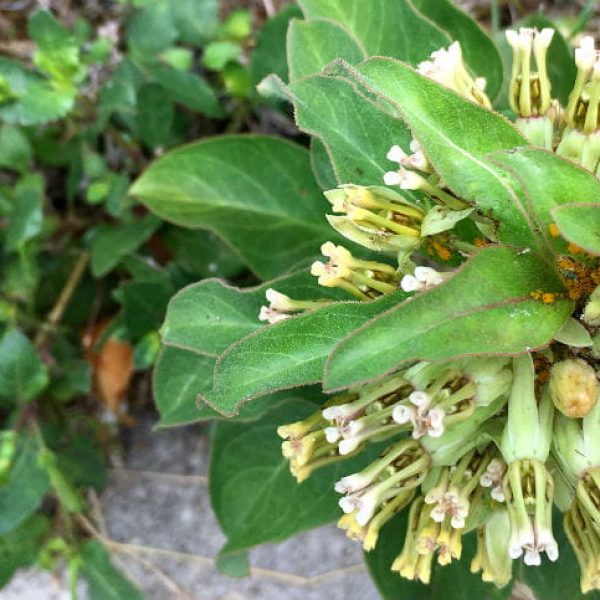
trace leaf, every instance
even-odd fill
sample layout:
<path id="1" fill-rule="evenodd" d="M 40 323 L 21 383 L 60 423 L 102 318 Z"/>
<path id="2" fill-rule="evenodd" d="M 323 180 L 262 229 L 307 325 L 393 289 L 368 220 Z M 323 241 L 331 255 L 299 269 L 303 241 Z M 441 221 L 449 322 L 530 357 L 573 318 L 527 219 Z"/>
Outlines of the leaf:
<path id="1" fill-rule="evenodd" d="M 35 560 L 41 546 L 43 536 L 47 533 L 49 526 L 47 518 L 40 515 L 34 515 L 15 529 L 0 537 L 0 588 L 4 587 L 10 580 L 17 569 L 31 565 Z"/>
<path id="2" fill-rule="evenodd" d="M 91 266 L 92 274 L 96 277 L 101 277 L 105 275 L 117 266 L 125 256 L 134 252 L 160 227 L 160 221 L 152 215 L 147 215 L 136 221 L 121 223 L 112 226 L 104 225 L 99 226 L 91 243 Z"/>
<path id="3" fill-rule="evenodd" d="M 189 145 L 168 154 L 154 163 L 133 185 L 131 192 L 157 214 L 166 220 L 185 227 L 210 229 L 221 235 L 260 277 L 269 278 L 284 272 L 317 251 L 320 244 L 333 236 L 323 216 L 326 203 L 314 179 L 306 150 L 296 145 L 276 138 L 246 135 L 215 138 Z"/>
<path id="4" fill-rule="evenodd" d="M 339 293 L 330 288 L 319 287 L 316 279 L 307 272 L 300 272 L 253 288 L 237 289 L 217 280 L 209 279 L 183 288 L 170 301 L 165 321 L 161 331 L 163 342 L 169 345 L 216 357 L 229 346 L 243 337 L 265 327 L 258 317 L 261 306 L 267 304 L 265 297 L 266 290 L 271 287 L 298 300 L 309 300 L 326 297 L 339 299 Z"/>
<path id="5" fill-rule="evenodd" d="M 508 174 L 504 174 L 486 160 L 486 155 L 499 150 L 507 150 L 528 144 L 516 129 L 503 117 L 466 100 L 448 89 L 420 75 L 408 67 L 396 61 L 375 58 L 366 62 L 359 69 L 368 87 L 381 94 L 397 106 L 414 136 L 420 143 L 431 162 L 449 187 L 460 197 L 475 204 L 499 224 L 498 236 L 502 242 L 527 246 L 537 243 L 537 230 Z"/>
<path id="6" fill-rule="evenodd" d="M 17 329 L 7 329 L 0 338 L 0 397 L 3 401 L 4 406 L 12 406 L 29 401 L 39 394 L 48 385 L 48 371 L 35 347 L 24 334 Z"/>
<path id="7" fill-rule="evenodd" d="M 16 455 L 8 480 L 0 486 L 0 536 L 10 532 L 18 526 L 37 510 L 43 498 L 50 486 L 50 482 L 45 470 L 38 463 L 38 456 L 41 449 L 38 439 L 26 431 L 18 435 Z"/>
<path id="8" fill-rule="evenodd" d="M 439 360 L 471 355 L 515 355 L 546 345 L 563 325 L 573 309 L 572 302 L 561 299 L 550 305 L 531 298 L 531 292 L 540 289 L 551 292 L 560 292 L 564 289 L 554 273 L 546 270 L 540 260 L 532 253 L 520 254 L 506 247 L 489 247 L 476 254 L 442 284 L 422 293 L 378 316 L 344 339 L 336 346 L 326 365 L 324 383 L 326 389 L 333 390 L 377 377 L 391 371 L 407 361 L 422 360 Z"/>
<path id="9" fill-rule="evenodd" d="M 33 150 L 28 138 L 20 128 L 9 124 L 4 124 L 0 129 L 0 167 L 11 169 L 22 172 L 26 170 L 33 157 Z"/>
<path id="10" fill-rule="evenodd" d="M 317 74 L 327 65 L 337 59 L 342 59 L 351 64 L 355 64 L 364 60 L 367 56 L 365 51 L 348 30 L 332 21 L 324 19 L 317 19 L 309 21 L 292 20 L 289 27 L 287 36 L 289 73 L 290 82 L 312 75 Z"/>
<path id="11" fill-rule="evenodd" d="M 470 600 L 474 598 L 478 600 L 505 600 L 511 596 L 512 590 L 510 585 L 500 589 L 481 581 L 479 574 L 470 574 L 469 565 L 475 551 L 475 538 L 473 533 L 463 537 L 463 552 L 460 561 L 453 561 L 450 565 L 442 567 L 435 563 L 432 566 L 432 579 L 428 586 L 402 578 L 397 572 L 390 571 L 392 564 L 403 548 L 407 522 L 408 509 L 405 509 L 382 528 L 377 544 L 374 550 L 364 555 L 369 572 L 384 600 Z"/>
<path id="12" fill-rule="evenodd" d="M 212 440 L 209 483 L 212 506 L 220 525 L 229 539 L 220 556 L 234 554 L 261 543 L 280 541 L 300 532 L 332 521 L 342 515 L 337 504 L 339 497 L 333 490 L 333 484 L 341 475 L 354 472 L 374 457 L 373 452 L 364 454 L 357 459 L 342 462 L 318 470 L 305 482 L 298 484 L 290 475 L 288 461 L 281 454 L 281 440 L 275 432 L 279 425 L 305 418 L 315 410 L 315 405 L 304 400 L 290 399 L 251 425 L 228 421 L 220 421 L 215 424 Z"/>
<path id="13" fill-rule="evenodd" d="M 596 177 L 586 170 L 573 163 L 545 150 L 533 148 L 522 148 L 514 151 L 497 153 L 490 156 L 491 161 L 510 172 L 519 182 L 524 192 L 525 206 L 528 213 L 537 217 L 539 233 L 560 252 L 566 250 L 564 241 L 559 238 L 552 239 L 549 228 L 555 217 L 555 210 L 570 207 L 575 203 L 600 203 L 600 183 Z M 594 221 L 579 220 L 581 230 L 588 228 L 591 238 L 598 240 L 598 227 L 594 228 Z M 585 217 L 580 212 L 577 217 Z"/>
<path id="14" fill-rule="evenodd" d="M 187 230 L 179 227 L 167 226 L 161 229 L 160 237 L 173 255 L 173 259 L 177 265 L 197 278 L 218 277 L 232 277 L 239 274 L 245 267 L 241 260 L 220 237 L 210 231 Z"/>
<path id="15" fill-rule="evenodd" d="M 301 11 L 294 3 L 283 8 L 264 23 L 257 33 L 256 45 L 253 50 L 251 56 L 250 69 L 253 83 L 257 84 L 267 76 L 273 73 L 277 75 L 283 80 L 288 80 L 288 66 L 286 60 L 286 35 L 288 31 L 288 25 L 294 22 L 294 17 L 301 17 Z"/>
<path id="16" fill-rule="evenodd" d="M 129 281 L 122 284 L 118 289 L 118 299 L 123 307 L 123 319 L 132 340 L 137 340 L 149 331 L 158 329 L 164 318 L 166 308 L 173 291 L 172 286 L 153 282 L 143 282 Z"/>
<path id="17" fill-rule="evenodd" d="M 131 583 L 111 562 L 109 553 L 99 542 L 92 540 L 86 542 L 82 547 L 80 556 L 82 560 L 81 573 L 88 583 L 90 600 L 122 600 L 126 598 L 130 600 L 141 600 L 145 598 L 144 594 Z"/>
<path id="18" fill-rule="evenodd" d="M 386 155 L 392 145 L 398 144 L 408 149 L 410 134 L 402 122 L 382 110 L 360 93 L 353 84 L 336 77 L 315 76 L 294 83 L 290 87 L 293 98 L 297 123 L 302 130 L 317 137 L 327 148 L 339 183 L 350 183 L 366 185 L 381 185 L 383 181 L 383 174 L 393 166 L 387 159 Z"/>
<path id="19" fill-rule="evenodd" d="M 477 77 L 486 77 L 486 92 L 493 100 L 501 89 L 503 78 L 503 67 L 501 58 L 497 48 L 485 31 L 468 14 L 457 8 L 450 0 L 411 0 L 418 10 L 448 34 L 451 40 L 460 42 L 465 61 Z"/>
<path id="20" fill-rule="evenodd" d="M 165 346 L 158 359 L 153 372 L 153 389 L 155 401 L 161 417 L 156 427 L 161 428 L 173 427 L 205 420 L 223 419 L 223 416 L 206 405 L 197 403 L 198 394 L 212 387 L 214 365 L 217 359 L 187 350 Z M 287 392 L 268 395 L 242 406 L 235 421 L 248 421 L 255 420 L 284 401 L 288 401 L 291 395 Z M 312 401 L 311 388 L 305 388 L 301 394 L 295 392 L 293 397 L 301 397 Z M 320 388 L 318 394 L 320 399 Z"/>
<path id="21" fill-rule="evenodd" d="M 127 21 L 127 39 L 130 49 L 142 60 L 148 60 L 171 46 L 176 39 L 178 34 L 175 24 L 170 3 L 166 0 L 158 0 L 135 12 Z"/>
<path id="22" fill-rule="evenodd" d="M 432 52 L 450 44 L 450 38 L 432 22 L 417 11 L 408 0 L 372 0 L 368 2 L 361 0 L 300 0 L 299 3 L 307 19 L 325 18 L 339 23 L 347 28 L 359 41 L 370 56 L 389 56 L 415 64 L 427 59 Z"/>
<path id="23" fill-rule="evenodd" d="M 34 238 L 39 234 L 42 228 L 44 192 L 44 179 L 35 173 L 22 178 L 15 187 L 14 205 L 9 215 L 9 221 L 6 233 L 6 250 L 15 251 L 22 247 L 25 243 Z"/>
<path id="24" fill-rule="evenodd" d="M 215 35 L 219 22 L 219 5 L 217 0 L 177 0 L 177 2 L 171 2 L 170 5 L 172 16 L 181 38 L 185 43 L 199 46 L 203 45 Z"/>
<path id="25" fill-rule="evenodd" d="M 600 255 L 600 202 L 594 203 L 577 203 L 564 205 L 555 207 L 552 211 L 552 215 L 560 232 L 566 239 L 594 255 Z"/>
<path id="26" fill-rule="evenodd" d="M 135 129 L 142 142 L 151 148 L 168 145 L 172 139 L 172 128 L 175 115 L 174 108 L 168 93 L 162 85 L 155 83 L 150 83 L 142 86 L 139 91 L 137 109 L 135 117 Z"/>
<path id="27" fill-rule="evenodd" d="M 314 175 L 321 189 L 325 191 L 335 188 L 337 185 L 337 181 L 333 167 L 326 146 L 317 138 L 312 136 L 310 144 L 310 160 Z"/>
<path id="28" fill-rule="evenodd" d="M 15 96 L 13 100 L 0 105 L 0 119 L 6 123 L 25 125 L 36 125 L 56 120 L 65 116 L 74 106 L 75 90 L 55 89 L 43 78 L 27 70 L 14 61 L 0 57 L 0 79 L 5 79 L 9 84 L 11 93 Z"/>
<path id="29" fill-rule="evenodd" d="M 179 103 L 191 110 L 199 112 L 213 118 L 223 118 L 226 114 L 213 89 L 207 81 L 199 75 L 180 70 L 166 65 L 155 66 L 152 72 L 157 81 L 167 92 L 171 101 Z"/>
<path id="30" fill-rule="evenodd" d="M 215 370 L 214 387 L 203 399 L 210 407 L 227 416 L 235 415 L 243 403 L 271 392 L 319 382 L 322 377 L 324 363 L 331 350 L 342 338 L 377 314 L 392 306 L 405 297 L 401 291 L 371 302 L 340 302 L 267 327 L 247 336 L 228 348 L 220 357 Z"/>
<path id="31" fill-rule="evenodd" d="M 572 49 L 561 33 L 555 23 L 538 12 L 530 14 L 517 25 L 520 27 L 536 27 L 539 29 L 550 28 L 554 29 L 554 34 L 551 45 L 548 50 L 547 59 L 548 72 L 552 85 L 552 96 L 558 98 L 563 107 L 567 105 L 568 99 L 574 85 L 577 71 L 572 53 Z"/>
<path id="32" fill-rule="evenodd" d="M 191 423 L 206 418 L 196 404 L 196 398 L 198 393 L 211 387 L 216 359 L 212 357 L 172 347 L 164 347 L 153 370 L 153 392 L 156 405 L 161 417 L 156 427 L 168 427 Z"/>

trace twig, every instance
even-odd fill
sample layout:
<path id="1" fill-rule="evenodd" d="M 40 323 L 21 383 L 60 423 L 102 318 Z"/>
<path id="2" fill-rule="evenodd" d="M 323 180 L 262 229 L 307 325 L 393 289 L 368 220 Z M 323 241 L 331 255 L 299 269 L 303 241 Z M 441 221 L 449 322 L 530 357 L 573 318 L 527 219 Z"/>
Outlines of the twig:
<path id="1" fill-rule="evenodd" d="M 119 476 L 146 477 L 169 480 L 183 484 L 200 485 L 205 485 L 208 481 L 208 477 L 201 475 L 187 475 L 157 471 L 139 470 L 134 470 L 118 467 L 109 468 L 109 473 Z"/>
<path id="2" fill-rule="evenodd" d="M 91 255 L 88 251 L 82 251 L 73 268 L 59 296 L 44 322 L 40 327 L 35 338 L 35 345 L 39 348 L 43 346 L 50 331 L 54 329 L 60 321 L 80 281 L 84 274 Z"/>

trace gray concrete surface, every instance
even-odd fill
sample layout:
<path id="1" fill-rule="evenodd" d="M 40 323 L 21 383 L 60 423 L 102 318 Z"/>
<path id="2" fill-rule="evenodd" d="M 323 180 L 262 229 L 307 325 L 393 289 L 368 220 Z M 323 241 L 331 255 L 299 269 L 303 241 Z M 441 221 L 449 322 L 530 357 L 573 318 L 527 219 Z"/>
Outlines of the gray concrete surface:
<path id="1" fill-rule="evenodd" d="M 115 560 L 146 593 L 149 600 L 378 600 L 379 596 L 365 571 L 359 546 L 346 539 L 343 533 L 332 526 L 304 533 L 283 543 L 262 546 L 251 552 L 252 576 L 241 579 L 233 579 L 220 574 L 214 564 L 214 558 L 225 541 L 210 507 L 207 486 L 208 452 L 205 432 L 198 426 L 151 433 L 152 417 L 146 416 L 128 436 L 122 458 L 111 471 L 110 484 L 98 500 L 96 515 L 102 534 L 112 541 Z M 0 600 L 69 600 L 63 581 L 46 573 L 23 571 L 0 594 Z"/>

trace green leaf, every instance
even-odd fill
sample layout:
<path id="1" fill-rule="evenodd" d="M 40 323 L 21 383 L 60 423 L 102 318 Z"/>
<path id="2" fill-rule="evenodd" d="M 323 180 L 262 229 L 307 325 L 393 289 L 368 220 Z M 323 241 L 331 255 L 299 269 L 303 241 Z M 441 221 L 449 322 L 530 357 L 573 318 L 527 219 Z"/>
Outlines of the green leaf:
<path id="1" fill-rule="evenodd" d="M 493 100 L 501 90 L 503 79 L 503 67 L 501 58 L 497 48 L 485 31 L 467 14 L 458 8 L 449 0 L 411 0 L 418 10 L 448 34 L 451 40 L 460 42 L 465 61 L 477 77 L 486 77 L 486 92 Z"/>
<path id="2" fill-rule="evenodd" d="M 309 21 L 292 20 L 288 30 L 288 50 L 289 78 L 292 82 L 298 79 L 319 73 L 324 67 L 336 59 L 340 58 L 351 64 L 355 64 L 364 60 L 367 56 L 365 51 L 356 39 L 343 27 L 332 21 L 323 19 L 317 19 Z"/>
<path id="3" fill-rule="evenodd" d="M 127 21 L 127 35 L 129 47 L 141 60 L 148 60 L 171 46 L 176 39 L 178 32 L 175 25 L 170 2 L 166 0 L 158 0 L 132 15 Z"/>
<path id="4" fill-rule="evenodd" d="M 352 83 L 335 77 L 315 76 L 294 83 L 289 87 L 293 96 L 297 123 L 302 130 L 317 137 L 328 149 L 338 182 L 368 185 L 382 185 L 383 175 L 393 165 L 387 160 L 386 155 L 392 145 L 398 144 L 408 149 L 410 134 L 402 122 L 382 110 L 360 93 Z"/>
<path id="5" fill-rule="evenodd" d="M 310 144 L 310 159 L 312 168 L 317 181 L 322 190 L 326 191 L 337 187 L 337 181 L 333 167 L 326 146 L 317 138 L 312 136 Z"/>
<path id="6" fill-rule="evenodd" d="M 26 170 L 33 157 L 33 150 L 28 138 L 20 128 L 9 124 L 4 124 L 0 130 L 0 167 L 11 169 L 22 172 Z"/>
<path id="7" fill-rule="evenodd" d="M 182 40 L 186 43 L 201 46 L 203 45 L 215 35 L 219 22 L 219 4 L 217 0 L 178 0 L 175 2 L 170 2 L 172 17 Z"/>
<path id="8" fill-rule="evenodd" d="M 117 296 L 123 307 L 123 321 L 132 340 L 137 340 L 150 331 L 158 329 L 164 318 L 166 308 L 174 289 L 169 285 L 153 282 L 145 282 L 129 281 L 122 284 L 118 289 Z"/>
<path id="9" fill-rule="evenodd" d="M 405 65 L 389 59 L 371 59 L 359 68 L 368 87 L 381 94 L 398 107 L 399 111 L 448 187 L 465 200 L 471 201 L 499 224 L 498 234 L 500 241 L 529 247 L 537 242 L 536 228 L 509 176 L 501 172 L 486 160 L 486 155 L 499 150 L 507 150 L 528 144 L 516 129 L 503 117 L 466 100 L 448 89 L 420 75 Z"/>
<path id="10" fill-rule="evenodd" d="M 540 30 L 544 28 L 551 28 L 555 30 L 551 45 L 548 50 L 547 58 L 548 72 L 552 85 L 552 96 L 558 98 L 562 105 L 566 106 L 575 81 L 577 71 L 574 60 L 571 47 L 562 35 L 559 29 L 554 22 L 539 13 L 533 13 L 529 15 L 518 24 L 519 27 L 536 27 Z"/>
<path id="11" fill-rule="evenodd" d="M 600 202 L 594 203 L 586 203 L 568 204 L 556 207 L 552 211 L 552 215 L 561 234 L 569 241 L 579 246 L 591 254 L 600 255 Z"/>
<path id="12" fill-rule="evenodd" d="M 398 573 L 391 571 L 392 564 L 403 548 L 406 529 L 408 509 L 406 509 L 382 528 L 375 550 L 365 554 L 365 560 L 371 576 L 384 600 L 470 600 L 474 598 L 478 600 L 503 600 L 511 596 L 512 590 L 510 584 L 501 590 L 481 581 L 480 576 L 469 573 L 469 565 L 475 550 L 475 538 L 473 533 L 463 537 L 463 552 L 460 560 L 443 567 L 434 563 L 431 582 L 428 586 L 402 578 Z"/>
<path id="13" fill-rule="evenodd" d="M 216 71 L 222 71 L 229 62 L 235 61 L 241 56 L 242 48 L 240 45 L 230 41 L 216 41 L 206 45 L 202 58 L 202 64 L 208 69 Z"/>
<path id="14" fill-rule="evenodd" d="M 0 486 L 0 536 L 11 531 L 36 511 L 50 486 L 50 482 L 47 473 L 38 463 L 38 458 L 41 448 L 37 437 L 26 432 L 18 435 L 16 457 L 11 469 L 8 481 Z"/>
<path id="15" fill-rule="evenodd" d="M 152 73 L 158 82 L 167 92 L 171 101 L 179 103 L 188 108 L 214 118 L 221 118 L 225 117 L 225 112 L 213 89 L 205 79 L 197 74 L 179 70 L 169 66 L 163 65 L 154 68 Z"/>
<path id="16" fill-rule="evenodd" d="M 320 244 L 333 236 L 323 216 L 326 203 L 312 175 L 307 151 L 287 141 L 263 136 L 231 136 L 205 140 L 171 152 L 151 165 L 132 187 L 131 192 L 162 218 L 179 225 L 213 230 L 226 240 L 260 277 L 270 278 L 288 270 L 311 254 L 316 253 Z"/>
<path id="17" fill-rule="evenodd" d="M 116 267 L 124 257 L 136 251 L 157 229 L 160 225 L 160 221 L 152 215 L 147 215 L 141 219 L 134 221 L 111 226 L 107 225 L 100 225 L 91 243 L 91 269 L 94 277 L 102 277 Z"/>
<path id="18" fill-rule="evenodd" d="M 264 78 L 273 73 L 277 75 L 283 80 L 288 80 L 288 65 L 286 59 L 286 35 L 288 31 L 288 26 L 293 18 L 301 16 L 301 10 L 294 4 L 285 7 L 272 17 L 267 20 L 257 33 L 256 45 L 252 52 L 250 67 L 253 84 L 257 84 Z"/>
<path id="19" fill-rule="evenodd" d="M 139 91 L 137 109 L 135 117 L 135 128 L 138 136 L 150 149 L 168 145 L 172 140 L 172 130 L 175 113 L 169 94 L 162 85 L 155 83 L 150 83 L 142 86 Z"/>
<path id="20" fill-rule="evenodd" d="M 11 406 L 28 401 L 38 395 L 46 386 L 48 382 L 48 371 L 35 347 L 26 336 L 16 329 L 8 329 L 0 338 L 0 397 L 5 405 Z"/>
<path id="21" fill-rule="evenodd" d="M 61 90 L 53 88 L 45 79 L 27 70 L 14 61 L 0 57 L 0 79 L 6 80 L 10 87 L 11 94 L 15 96 L 14 100 L 4 103 L 0 103 L 0 120 L 11 124 L 34 125 L 50 122 L 65 116 L 73 108 L 75 95 L 74 90 Z"/>
<path id="22" fill-rule="evenodd" d="M 187 230 L 179 227 L 167 226 L 161 230 L 161 237 L 172 254 L 177 265 L 197 278 L 216 277 L 231 277 L 237 275 L 245 268 L 241 260 L 220 237 L 210 231 Z"/>
<path id="23" fill-rule="evenodd" d="M 346 338 L 336 347 L 329 359 L 325 371 L 324 387 L 331 390 L 371 379 L 391 371 L 407 361 L 420 360 L 440 360 L 469 355 L 519 354 L 546 345 L 563 325 L 572 311 L 573 303 L 567 300 L 558 300 L 553 304 L 546 304 L 531 297 L 532 292 L 539 289 L 550 292 L 562 292 L 562 285 L 553 272 L 546 269 L 540 259 L 532 253 L 520 254 L 511 249 L 503 247 L 490 247 L 479 252 L 442 284 L 424 292 L 380 315 Z"/>
<path id="24" fill-rule="evenodd" d="M 14 204 L 9 215 L 9 221 L 6 233 L 6 250 L 15 251 L 22 247 L 25 243 L 34 238 L 39 234 L 42 228 L 44 193 L 44 179 L 35 173 L 24 177 L 15 185 L 14 196 Z"/>
<path id="25" fill-rule="evenodd" d="M 339 293 L 332 288 L 319 287 L 316 279 L 307 272 L 302 272 L 275 280 L 257 287 L 240 289 L 229 286 L 223 282 L 211 279 L 188 286 L 177 293 L 170 301 L 165 321 L 161 331 L 163 342 L 169 345 L 216 357 L 232 344 L 247 335 L 265 327 L 258 317 L 261 305 L 267 304 L 265 297 L 266 290 L 271 287 L 298 300 L 309 300 L 326 297 L 339 299 Z"/>
<path id="26" fill-rule="evenodd" d="M 235 415 L 243 403 L 271 392 L 319 382 L 322 377 L 324 363 L 335 344 L 374 316 L 394 305 L 405 297 L 401 291 L 371 302 L 340 302 L 263 328 L 232 345 L 220 356 L 215 372 L 214 388 L 202 399 L 211 407 L 227 416 Z"/>
<path id="27" fill-rule="evenodd" d="M 318 470 L 307 480 L 299 485 L 290 475 L 288 461 L 281 454 L 281 440 L 275 432 L 279 425 L 307 417 L 315 410 L 315 405 L 300 399 L 290 399 L 251 425 L 227 421 L 218 421 L 213 430 L 209 481 L 212 506 L 219 522 L 229 540 L 220 555 L 234 554 L 261 543 L 279 541 L 300 532 L 332 521 L 341 515 L 337 503 L 339 496 L 333 491 L 333 484 L 341 475 L 354 472 L 373 456 L 366 453 L 357 460 L 346 461 Z"/>
<path id="28" fill-rule="evenodd" d="M 90 600 L 122 600 L 126 598 L 130 600 L 144 600 L 144 594 L 131 583 L 111 562 L 109 552 L 98 542 L 93 540 L 85 543 L 82 548 L 80 556 L 82 560 L 81 573 L 88 583 Z"/>
<path id="29" fill-rule="evenodd" d="M 153 389 L 155 401 L 161 417 L 156 427 L 161 428 L 174 427 L 210 419 L 223 419 L 223 416 L 206 405 L 197 403 L 198 394 L 210 388 L 212 384 L 214 367 L 216 358 L 179 348 L 167 346 L 162 350 L 153 372 Z M 255 420 L 282 402 L 290 399 L 289 392 L 269 395 L 242 406 L 235 421 L 248 421 Z M 311 388 L 303 390 L 302 397 L 310 396 Z M 300 396 L 297 392 L 293 396 Z"/>
<path id="30" fill-rule="evenodd" d="M 43 536 L 47 533 L 49 526 L 47 518 L 40 515 L 34 515 L 12 531 L 0 537 L 0 588 L 4 587 L 10 580 L 17 569 L 31 565 L 35 560 L 41 546 Z"/>
<path id="31" fill-rule="evenodd" d="M 427 59 L 432 52 L 450 44 L 450 38 L 431 21 L 418 12 L 409 0 L 372 0 L 368 2 L 361 0 L 300 0 L 299 2 L 307 19 L 324 18 L 337 22 L 346 27 L 359 41 L 370 56 L 389 56 L 415 64 Z"/>
<path id="32" fill-rule="evenodd" d="M 540 236 L 545 237 L 548 244 L 552 244 L 557 251 L 566 252 L 566 243 L 559 238 L 552 238 L 549 227 L 555 218 L 555 210 L 566 208 L 568 212 L 573 203 L 600 203 L 600 182 L 593 174 L 573 163 L 547 151 L 533 148 L 522 148 L 505 153 L 497 153 L 490 156 L 491 161 L 510 172 L 519 182 L 524 192 L 525 208 L 529 214 L 537 218 L 537 227 Z M 580 230 L 589 232 L 587 240 L 598 240 L 599 222 L 594 223 L 593 219 L 578 221 L 577 225 Z M 584 214 L 578 213 L 578 217 L 584 218 Z M 596 241 L 597 248 L 600 242 Z M 591 211 L 588 216 L 592 216 Z"/>

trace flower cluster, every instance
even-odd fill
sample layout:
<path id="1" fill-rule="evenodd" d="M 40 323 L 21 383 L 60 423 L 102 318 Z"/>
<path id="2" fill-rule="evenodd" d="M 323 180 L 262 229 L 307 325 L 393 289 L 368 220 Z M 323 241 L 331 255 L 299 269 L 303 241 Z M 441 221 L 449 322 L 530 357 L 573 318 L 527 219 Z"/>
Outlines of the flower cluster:
<path id="1" fill-rule="evenodd" d="M 332 398 L 311 416 L 278 429 L 292 474 L 301 482 L 317 468 L 362 454 L 372 460 L 366 466 L 341 478 L 333 487 L 341 496 L 339 526 L 368 551 L 375 547 L 381 528 L 400 511 L 408 509 L 408 523 L 404 544 L 392 567 L 401 577 L 428 583 L 434 561 L 443 566 L 461 557 L 463 535 L 476 531 L 477 550 L 470 569 L 501 588 L 512 579 L 512 560 L 521 559 L 530 567 L 557 560 L 560 551 L 553 532 L 552 512 L 555 505 L 564 513 L 565 530 L 580 562 L 582 591 L 600 589 L 600 406 L 600 343 L 569 346 L 562 338 L 543 351 L 510 358 L 471 357 L 442 363 L 416 362 L 378 380 L 356 386 Z M 393 145 L 386 158 L 398 166 L 384 175 L 385 186 L 345 185 L 325 193 L 334 214 L 327 217 L 334 230 L 355 244 L 383 254 L 382 262 L 355 257 L 348 249 L 328 242 L 321 249 L 328 262 L 314 261 L 311 272 L 322 286 L 339 288 L 361 302 L 398 292 L 400 302 L 409 294 L 432 293 L 452 276 L 448 260 L 471 255 L 482 245 L 495 242 L 485 217 L 447 187 L 417 140 L 407 148 Z M 546 61 L 553 30 L 522 29 L 506 33 L 514 54 L 509 99 L 519 129 L 536 145 L 564 155 L 597 172 L 600 155 L 599 119 L 600 93 L 600 59 L 590 38 L 584 38 L 576 54 L 578 76 L 567 107 L 563 110 L 552 96 Z M 485 81 L 471 76 L 463 61 L 460 45 L 456 42 L 419 65 L 417 71 L 488 109 L 492 106 L 485 93 Z M 577 296 L 577 329 L 600 340 L 600 283 L 593 276 Z M 271 306 L 262 308 L 260 318 L 275 323 L 298 312 L 317 309 L 328 301 L 295 301 L 270 289 L 266 294 Z M 466 244 L 453 233 L 454 226 L 469 216 L 485 239 Z M 576 279 L 561 269 L 567 286 Z M 431 265 L 432 260 L 446 264 L 440 272 Z"/>

